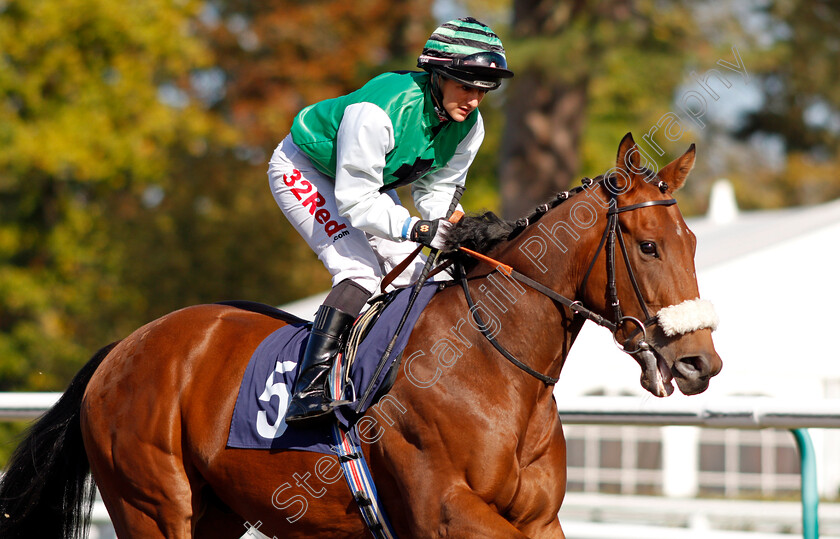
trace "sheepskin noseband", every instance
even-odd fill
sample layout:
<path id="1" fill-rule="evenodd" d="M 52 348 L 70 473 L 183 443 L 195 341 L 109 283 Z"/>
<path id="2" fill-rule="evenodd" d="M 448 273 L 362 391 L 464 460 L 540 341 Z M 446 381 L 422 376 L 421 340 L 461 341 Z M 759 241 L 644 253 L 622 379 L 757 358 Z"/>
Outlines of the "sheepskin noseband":
<path id="1" fill-rule="evenodd" d="M 690 332 L 701 329 L 708 328 L 714 331 L 719 323 L 719 319 L 711 302 L 707 300 L 694 299 L 685 301 L 679 304 L 663 308 L 657 313 L 658 322 L 667 336 L 673 336 Z"/>

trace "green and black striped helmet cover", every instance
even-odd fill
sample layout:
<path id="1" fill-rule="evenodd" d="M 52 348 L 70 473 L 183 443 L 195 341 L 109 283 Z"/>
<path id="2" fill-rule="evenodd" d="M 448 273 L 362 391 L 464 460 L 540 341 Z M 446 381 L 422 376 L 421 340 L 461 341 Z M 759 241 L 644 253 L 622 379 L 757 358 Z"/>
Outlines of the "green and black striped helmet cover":
<path id="1" fill-rule="evenodd" d="M 495 33 L 486 25 L 471 17 L 466 17 L 447 22 L 438 27 L 432 34 L 426 43 L 421 55 L 440 58 L 462 58 L 477 53 L 489 51 L 505 56 L 505 52 L 501 41 Z"/>
<path id="2" fill-rule="evenodd" d="M 467 17 L 447 22 L 438 27 L 429 38 L 418 60 L 417 66 L 431 73 L 436 72 L 469 86 L 487 91 L 499 88 L 502 78 L 510 78 L 514 73 L 507 68 L 505 52 L 500 39 L 489 27 L 473 18 Z"/>

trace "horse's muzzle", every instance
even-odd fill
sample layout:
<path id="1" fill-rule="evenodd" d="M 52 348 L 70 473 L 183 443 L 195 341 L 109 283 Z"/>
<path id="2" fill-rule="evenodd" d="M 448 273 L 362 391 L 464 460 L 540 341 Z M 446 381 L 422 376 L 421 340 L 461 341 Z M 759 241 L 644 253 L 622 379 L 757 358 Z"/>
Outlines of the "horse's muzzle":
<path id="1" fill-rule="evenodd" d="M 719 372 L 721 363 L 720 361 L 714 362 L 704 353 L 688 355 L 679 358 L 675 362 L 671 370 L 674 378 L 681 392 L 686 395 L 692 395 L 701 393 L 707 389 L 711 378 Z M 713 364 L 719 365 L 714 369 Z"/>

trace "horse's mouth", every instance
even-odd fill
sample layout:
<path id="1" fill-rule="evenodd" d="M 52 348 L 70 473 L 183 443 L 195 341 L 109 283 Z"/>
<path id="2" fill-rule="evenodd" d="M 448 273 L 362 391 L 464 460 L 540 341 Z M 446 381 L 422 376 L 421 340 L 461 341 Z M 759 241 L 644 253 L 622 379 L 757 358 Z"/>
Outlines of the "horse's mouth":
<path id="1" fill-rule="evenodd" d="M 674 392 L 673 377 L 671 370 L 665 359 L 652 349 L 638 351 L 633 356 L 639 364 L 642 370 L 640 380 L 641 386 L 652 394 L 657 397 L 665 397 L 669 396 Z"/>

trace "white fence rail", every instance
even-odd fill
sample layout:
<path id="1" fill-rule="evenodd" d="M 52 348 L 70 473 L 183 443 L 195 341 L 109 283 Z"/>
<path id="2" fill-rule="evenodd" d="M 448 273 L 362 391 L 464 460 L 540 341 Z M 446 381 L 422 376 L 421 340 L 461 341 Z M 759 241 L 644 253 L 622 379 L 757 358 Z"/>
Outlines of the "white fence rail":
<path id="1" fill-rule="evenodd" d="M 61 395 L 59 392 L 0 392 L 0 421 L 19 421 L 32 420 L 37 418 L 54 405 Z"/>
<path id="2" fill-rule="evenodd" d="M 672 426 L 679 425 L 715 428 L 759 429 L 764 428 L 786 429 L 809 428 L 840 428 L 840 400 L 834 401 L 819 400 L 809 401 L 780 399 L 767 397 L 735 397 L 708 399 L 697 397 L 661 399 L 630 397 L 580 397 L 558 401 L 558 408 L 561 419 L 567 424 L 594 424 Z"/>
<path id="3" fill-rule="evenodd" d="M 707 399 L 699 397 L 660 399 L 633 397 L 578 397 L 566 400 L 562 399 L 557 402 L 560 416 L 565 424 L 597 424 L 665 426 L 682 425 L 702 427 L 755 429 L 760 428 L 792 429 L 799 428 L 840 428 L 840 401 L 809 401 L 780 399 L 765 397 L 736 397 Z M 55 404 L 61 394 L 57 392 L 33 392 L 11 393 L 0 392 L 0 421 L 33 420 Z"/>
<path id="4" fill-rule="evenodd" d="M 702 397 L 653 400 L 648 398 L 624 397 L 585 397 L 558 402 L 558 410 L 562 421 L 567 424 L 632 425 L 661 426 L 686 426 L 712 428 L 758 429 L 767 428 L 792 430 L 800 453 L 801 466 L 802 530 L 804 539 L 816 539 L 819 535 L 817 472 L 815 453 L 807 428 L 840 428 L 840 407 L 837 402 L 821 401 L 784 400 L 766 397 L 741 397 L 706 399 Z M 691 460 L 682 453 L 681 466 Z M 697 446 L 690 440 L 688 445 Z"/>

